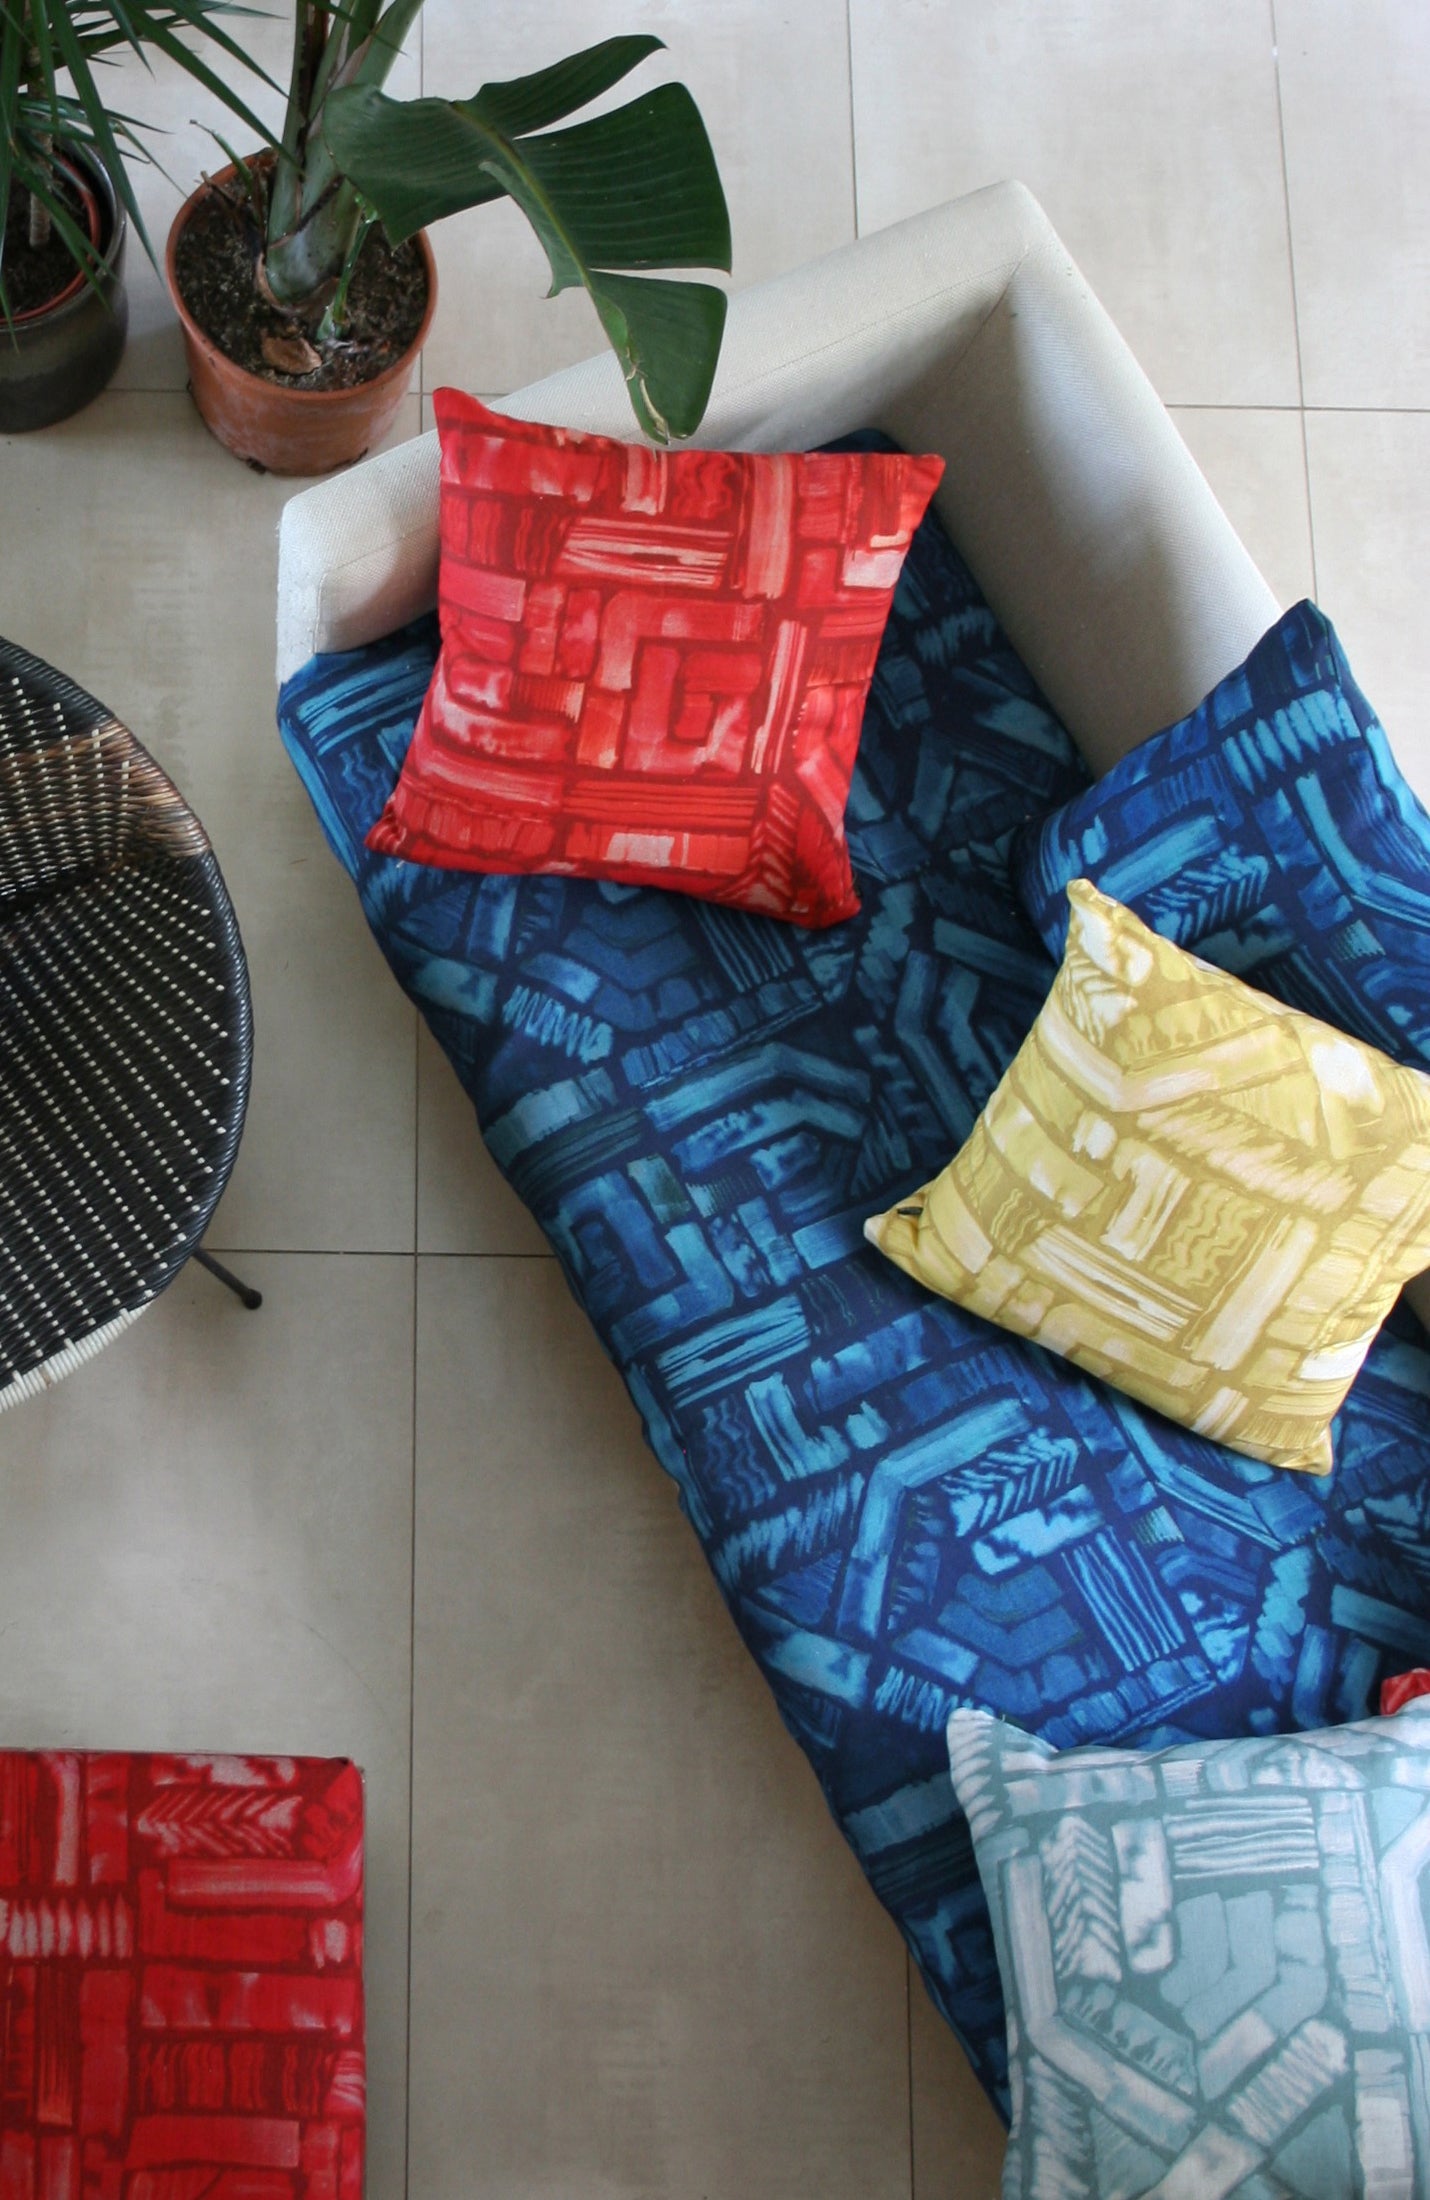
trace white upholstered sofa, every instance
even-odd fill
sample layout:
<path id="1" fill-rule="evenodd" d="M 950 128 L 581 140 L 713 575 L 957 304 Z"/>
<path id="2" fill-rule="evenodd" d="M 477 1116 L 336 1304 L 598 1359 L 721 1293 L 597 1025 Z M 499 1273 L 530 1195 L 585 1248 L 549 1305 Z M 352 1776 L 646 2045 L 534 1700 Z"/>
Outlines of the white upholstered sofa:
<path id="1" fill-rule="evenodd" d="M 935 502 L 1016 649 L 1097 772 L 1146 735 L 1181 716 L 1245 656 L 1279 609 L 1141 370 L 1029 192 L 1007 182 L 931 210 L 735 296 L 711 403 L 696 441 L 712 447 L 805 448 L 859 427 L 881 427 L 907 448 L 939 451 L 949 463 Z M 388 632 L 434 604 L 437 572 L 437 441 L 430 433 L 293 497 L 281 518 L 277 674 L 282 681 L 315 652 L 351 648 Z M 636 432 L 614 356 L 606 352 L 501 399 L 500 410 L 621 436 Z"/>
<path id="2" fill-rule="evenodd" d="M 719 1075 L 703 1075 L 724 1024 L 704 1012 L 730 971 L 679 897 L 620 892 L 600 898 L 441 873 L 365 850 L 430 671 L 433 631 L 407 628 L 436 598 L 438 466 L 435 438 L 420 439 L 294 498 L 283 516 L 278 622 L 283 736 L 398 978 L 419 1003 L 471 1095 L 498 1161 L 531 1207 L 628 1384 L 741 1626 L 851 1843 L 993 2091 L 1003 2036 L 973 1866 L 938 1755 L 942 1718 L 969 1696 L 1058 1740 L 1159 1735 L 1182 1703 L 1237 1729 L 1359 1715 L 1384 1651 L 1423 1641 L 1421 1576 L 1410 1580 L 1392 1523 L 1369 1548 L 1355 1470 L 1330 1484 L 1329 1521 L 1293 1477 L 1181 1450 L 1060 1374 L 1045 1377 L 942 1309 L 924 1364 L 900 1325 L 935 1318 L 892 1298 L 841 1219 L 875 1105 L 870 1069 L 889 1064 L 885 1093 L 923 1092 L 943 1134 L 982 1105 L 953 1074 L 976 1019 L 988 1021 L 985 1069 L 1025 1032 L 995 1029 L 994 994 L 1033 1016 L 1039 996 L 1004 845 L 1028 812 L 1017 706 L 1030 671 L 1094 773 L 1195 707 L 1276 624 L 1278 607 L 1143 375 L 1027 191 L 1005 184 L 918 217 L 736 298 L 703 440 L 714 447 L 805 448 L 866 427 L 946 458 L 940 513 L 973 578 L 941 568 L 951 610 L 921 644 L 884 639 L 907 673 L 958 658 L 975 582 L 1022 661 L 1014 687 L 970 673 L 1016 706 L 973 727 L 952 688 L 903 720 L 883 756 L 966 786 L 968 805 L 928 861 L 928 993 L 948 1003 L 949 1079 L 924 1034 L 900 872 L 868 863 L 870 955 L 835 954 L 843 978 L 800 973 L 798 1046 L 731 1018 Z M 694 1182 L 710 1215 L 747 1196 L 722 1160 L 765 1125 L 785 1131 L 781 1152 L 818 1154 L 811 1205 L 830 1230 L 788 1229 L 737 1311 L 699 1225 L 669 1222 Z M 507 398 L 508 411 L 627 437 L 633 426 L 614 359 L 605 354 Z M 1430 1375 L 1391 1340 L 1364 1402 L 1360 1462 L 1404 1453 Z M 1052 1459 L 1078 1478 L 1077 1529 L 1094 1553 L 1052 1581 L 1041 1492 Z M 611 976 L 604 1046 L 625 1065 L 581 1079 L 559 1039 L 567 1002 L 593 1000 Z M 876 1371 L 891 1415 L 873 1433 L 880 1455 L 825 1443 L 823 1416 Z M 1186 1597 L 1164 1593 L 1137 1543 L 1150 1504 Z M 686 923 L 669 1008 L 655 1009 L 652 940 Z M 1027 1513 L 1027 1534 L 983 1550 L 984 1501 Z M 523 1053 L 527 982 L 552 988 L 558 1010 Z M 644 1039 L 664 1015 L 679 1031 L 652 1071 Z M 948 1499 L 927 1535 L 918 1491 L 932 1477 Z M 850 1106 L 832 1129 L 819 1094 L 840 1077 Z M 768 1438 L 767 1372 L 789 1415 Z M 733 1062 L 739 1105 L 726 1123 L 721 1078 Z M 779 984 L 794 948 L 764 938 Z M 860 757 L 882 740 L 873 692 Z M 682 1143 L 681 1127 L 704 1108 L 711 1134 Z M 502 916 L 523 886 L 531 889 L 522 923 Z M 631 1185 L 673 1183 L 642 1205 Z"/>

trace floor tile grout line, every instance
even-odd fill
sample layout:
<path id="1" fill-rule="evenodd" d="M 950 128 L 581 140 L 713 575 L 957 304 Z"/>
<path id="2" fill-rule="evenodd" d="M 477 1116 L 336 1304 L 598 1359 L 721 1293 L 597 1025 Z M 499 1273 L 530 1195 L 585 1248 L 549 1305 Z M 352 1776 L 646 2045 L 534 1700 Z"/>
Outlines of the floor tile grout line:
<path id="1" fill-rule="evenodd" d="M 420 8 L 417 17 L 417 40 L 418 92 L 419 98 L 425 97 L 425 13 Z M 418 355 L 417 370 L 418 432 L 422 431 L 424 402 L 426 397 L 425 372 L 425 345 Z"/>
<path id="2" fill-rule="evenodd" d="M 916 2139 L 915 2130 L 912 2008 L 913 2002 L 912 1957 L 906 1947 L 904 1951 L 905 1975 L 906 2058 L 907 2081 L 909 2184 L 910 2200 L 918 2200 Z"/>
<path id="3" fill-rule="evenodd" d="M 404 2129 L 403 2196 L 410 2194 L 410 2174 L 413 2014 L 413 1941 L 415 1897 L 415 1825 L 416 1567 L 418 1516 L 417 1497 L 418 1267 L 415 1254 L 412 1258 L 412 1385 L 410 1430 L 411 1466 L 409 1638 L 409 1715 L 406 1940 L 404 2032 Z"/>
<path id="4" fill-rule="evenodd" d="M 1194 411 L 1217 412 L 1273 412 L 1302 413 L 1313 416 L 1369 415 L 1378 414 L 1420 416 L 1430 414 L 1430 406 L 1383 404 L 1301 405 L 1297 403 L 1272 403 L 1252 398 L 1241 401 L 1187 399 L 1173 396 L 1159 399 L 1165 409 L 1171 412 Z M 133 397 L 188 399 L 188 387 L 112 385 L 101 395 L 105 399 Z M 301 477 L 293 477 L 292 494 L 298 494 L 305 484 Z M 419 389 L 409 393 L 420 400 L 430 393 Z M 489 392 L 487 398 L 495 398 L 509 393 Z"/>
<path id="5" fill-rule="evenodd" d="M 1164 408 L 1171 411 L 1234 411 L 1303 413 L 1310 416 L 1373 415 L 1383 414 L 1420 416 L 1430 413 L 1430 406 L 1397 406 L 1376 404 L 1358 405 L 1321 405 L 1271 404 L 1253 401 L 1243 404 L 1163 399 Z"/>
<path id="6" fill-rule="evenodd" d="M 409 1560 L 409 1707 L 406 1980 L 404 2066 L 404 2144 L 403 2199 L 410 2193 L 414 1888 L 415 1872 L 416 1617 L 416 1592 L 418 1517 L 418 1458 L 419 1300 L 420 1278 L 419 1252 L 421 1092 L 421 1021 L 413 1016 L 413 1132 L 411 1290 L 410 1511 Z"/>
<path id="7" fill-rule="evenodd" d="M 1273 66 L 1276 88 L 1279 148 L 1297 371 L 1305 504 L 1311 564 L 1312 596 L 1318 601 L 1320 596 L 1312 499 L 1304 367 L 1287 152 L 1279 35 L 1275 0 L 1268 0 Z"/>
<path id="8" fill-rule="evenodd" d="M 849 108 L 851 167 L 851 189 L 853 234 L 856 241 L 860 235 L 859 216 L 857 117 L 855 96 L 854 45 L 852 16 L 855 0 L 845 0 L 846 38 L 846 62 L 849 92 Z"/>
<path id="9" fill-rule="evenodd" d="M 1296 356 L 1299 410 L 1305 409 L 1305 388 L 1296 276 L 1294 237 L 1292 224 L 1278 33 L 1275 0 L 1267 0 L 1277 111 L 1279 160 L 1282 186 L 1284 223 L 1293 314 L 1293 334 Z"/>
<path id="10" fill-rule="evenodd" d="M 552 1251 L 469 1250 L 438 1248 L 334 1247 L 276 1247 L 228 1245 L 204 1238 L 205 1249 L 225 1258 L 291 1258 L 429 1260 L 497 1260 L 550 1261 L 557 1257 Z"/>
<path id="11" fill-rule="evenodd" d="M 422 1021 L 420 1015 L 413 1014 L 413 1058 L 412 1062 L 413 1092 L 413 1143 L 411 1252 L 414 1262 L 421 1252 L 421 1150 L 422 1112 L 421 1104 L 422 1082 Z"/>

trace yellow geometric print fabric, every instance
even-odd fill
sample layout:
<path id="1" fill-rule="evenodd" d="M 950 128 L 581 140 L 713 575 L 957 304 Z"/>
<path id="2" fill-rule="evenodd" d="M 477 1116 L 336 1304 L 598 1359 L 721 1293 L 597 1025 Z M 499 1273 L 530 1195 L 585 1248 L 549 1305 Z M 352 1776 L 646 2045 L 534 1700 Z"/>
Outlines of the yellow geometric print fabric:
<path id="1" fill-rule="evenodd" d="M 934 1182 L 864 1227 L 871 1241 L 922 1283 L 1009 1330 L 1032 1338 L 1182 1424 L 1262 1461 L 1324 1474 L 1333 1464 L 1329 1426 L 1402 1284 L 1430 1261 L 1430 1078 L 1261 993 L 1155 935 L 1128 910 L 1076 879 L 1067 951 L 1046 1006 L 961 1151 Z"/>

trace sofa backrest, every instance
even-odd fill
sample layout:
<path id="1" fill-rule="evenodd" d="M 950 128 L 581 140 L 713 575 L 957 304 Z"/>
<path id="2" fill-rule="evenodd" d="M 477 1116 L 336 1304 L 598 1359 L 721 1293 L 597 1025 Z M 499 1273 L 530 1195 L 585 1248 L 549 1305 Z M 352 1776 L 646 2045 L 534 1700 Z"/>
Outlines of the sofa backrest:
<path id="1" fill-rule="evenodd" d="M 1003 626 L 1096 771 L 1190 707 L 1245 656 L 1279 608 L 1148 382 L 1028 190 L 1007 182 L 931 210 L 735 296 L 710 408 L 695 441 L 708 447 L 805 448 L 864 425 L 882 427 L 909 448 L 938 450 L 949 463 L 937 504 Z M 436 600 L 438 453 L 428 434 L 299 494 L 284 509 L 280 538 L 277 669 L 280 682 L 316 652 L 351 648 L 404 624 Z M 635 432 L 615 357 L 605 352 L 501 400 L 502 410 L 628 438 Z"/>

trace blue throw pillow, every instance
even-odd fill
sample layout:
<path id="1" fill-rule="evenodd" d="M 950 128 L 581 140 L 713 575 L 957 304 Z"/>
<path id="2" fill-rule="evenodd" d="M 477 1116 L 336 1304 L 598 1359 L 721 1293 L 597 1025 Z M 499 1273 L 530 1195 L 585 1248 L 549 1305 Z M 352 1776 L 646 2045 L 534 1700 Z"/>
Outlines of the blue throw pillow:
<path id="1" fill-rule="evenodd" d="M 1003 2200 L 1223 2200 L 1389 2200 L 1430 2193 L 1430 1700 L 1421 1699 L 1393 1717 L 1297 1736 L 1198 1742 L 1157 1751 L 1080 1748 L 1063 1753 L 979 1711 L 955 1711 L 948 1730 L 954 1788 L 969 1820 L 992 1920 L 1007 2009 L 1013 2121 L 1003 2183 Z"/>
<path id="2" fill-rule="evenodd" d="M 1143 742 L 1100 780 L 1024 833 L 1015 858 L 1019 893 L 1046 945 L 1060 957 L 1067 929 L 1066 885 L 1080 875 L 1136 912 L 1154 930 L 1298 1008 L 1323 1018 L 1411 1067 L 1430 1068 L 1430 818 L 1401 776 L 1379 722 L 1356 685 L 1330 622 L 1307 600 L 1290 610 L 1188 718 Z"/>

